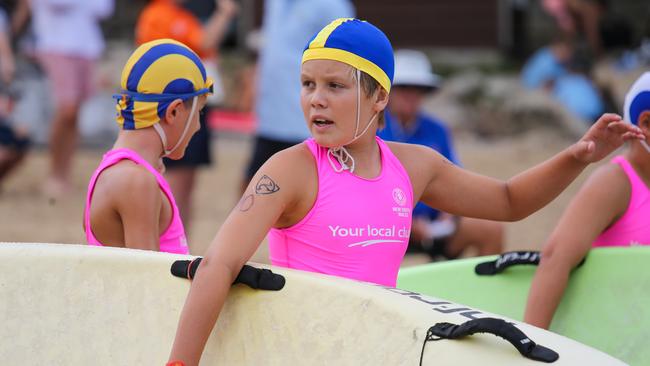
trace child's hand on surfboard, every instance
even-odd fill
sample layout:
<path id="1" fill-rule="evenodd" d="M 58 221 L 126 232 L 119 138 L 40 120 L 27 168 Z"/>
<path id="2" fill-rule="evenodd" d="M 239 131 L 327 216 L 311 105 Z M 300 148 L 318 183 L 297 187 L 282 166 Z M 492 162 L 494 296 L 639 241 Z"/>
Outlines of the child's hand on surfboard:
<path id="1" fill-rule="evenodd" d="M 586 163 L 591 163 L 599 161 L 621 146 L 625 141 L 637 139 L 643 140 L 644 136 L 641 130 L 636 126 L 622 120 L 620 115 L 607 113 L 601 116 L 586 133 L 581 140 L 574 145 L 572 151 L 575 158 L 580 161 Z"/>

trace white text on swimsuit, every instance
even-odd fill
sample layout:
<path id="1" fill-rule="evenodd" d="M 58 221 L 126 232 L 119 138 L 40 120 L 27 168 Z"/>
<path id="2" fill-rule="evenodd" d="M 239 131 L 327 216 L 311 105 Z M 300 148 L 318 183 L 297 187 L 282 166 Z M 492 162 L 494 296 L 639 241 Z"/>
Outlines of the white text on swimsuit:
<path id="1" fill-rule="evenodd" d="M 369 225 L 365 227 L 352 227 L 348 228 L 329 225 L 328 227 L 331 232 L 333 237 L 359 237 L 363 236 L 378 237 L 392 237 L 409 238 L 409 232 L 408 228 L 404 226 L 398 230 L 395 225 L 388 227 L 373 227 Z"/>

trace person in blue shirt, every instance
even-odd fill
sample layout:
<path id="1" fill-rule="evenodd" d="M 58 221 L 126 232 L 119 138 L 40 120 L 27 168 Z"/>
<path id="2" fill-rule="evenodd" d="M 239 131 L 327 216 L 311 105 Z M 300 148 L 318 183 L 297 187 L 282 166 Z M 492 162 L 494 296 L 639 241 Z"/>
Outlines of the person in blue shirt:
<path id="1" fill-rule="evenodd" d="M 310 37 L 334 19 L 355 16 L 354 4 L 349 0 L 268 0 L 264 2 L 264 11 L 262 27 L 262 41 L 258 64 L 258 78 L 256 102 L 257 128 L 251 156 L 241 184 L 242 194 L 255 172 L 274 154 L 301 142 L 310 137 L 299 102 L 301 87 L 300 76 L 301 54 L 306 43 Z"/>
<path id="2" fill-rule="evenodd" d="M 542 48 L 535 52 L 525 64 L 521 72 L 521 84 L 528 89 L 542 89 L 548 92 L 574 116 L 588 124 L 605 111 L 605 104 L 598 89 L 589 77 L 590 70 L 589 57 L 585 52 L 575 48 L 567 39 L 557 38 L 551 45 Z"/>
<path id="3" fill-rule="evenodd" d="M 449 160 L 452 164 L 461 165 L 454 150 L 450 133 L 445 124 L 434 117 L 423 112 L 422 107 L 424 98 L 440 86 L 440 78 L 432 72 L 428 59 L 423 53 L 413 50 L 397 50 L 395 54 L 395 71 L 394 80 L 386 116 L 386 127 L 377 134 L 384 140 L 418 144 L 431 147 Z M 496 254 L 501 252 L 503 239 L 503 225 L 497 222 L 463 217 L 457 217 L 434 209 L 422 203 L 418 203 L 413 211 L 413 223 L 408 252 L 425 252 L 435 259 L 442 257 L 450 259 L 458 257 L 468 248 L 473 247 L 478 255 Z"/>
<path id="4" fill-rule="evenodd" d="M 559 38 L 548 46 L 540 48 L 527 60 L 521 71 L 521 81 L 523 86 L 529 89 L 537 89 L 539 88 L 550 89 L 552 82 L 568 73 L 567 66 L 572 56 L 573 50 L 571 44 Z"/>

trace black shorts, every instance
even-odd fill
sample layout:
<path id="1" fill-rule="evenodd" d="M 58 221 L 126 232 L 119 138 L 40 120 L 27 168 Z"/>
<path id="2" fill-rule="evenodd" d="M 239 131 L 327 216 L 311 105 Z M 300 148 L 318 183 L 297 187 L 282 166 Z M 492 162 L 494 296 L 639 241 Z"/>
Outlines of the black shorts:
<path id="1" fill-rule="evenodd" d="M 249 182 L 259 169 L 271 156 L 280 151 L 288 148 L 302 142 L 303 141 L 290 142 L 275 140 L 257 136 L 255 140 L 254 150 L 247 169 L 246 172 L 246 178 Z"/>
<path id="2" fill-rule="evenodd" d="M 1 146 L 19 151 L 23 151 L 27 149 L 30 143 L 29 137 L 22 137 L 17 135 L 11 127 L 4 123 L 4 121 L 0 119 L 0 146 Z"/>
<path id="3" fill-rule="evenodd" d="M 200 115 L 200 129 L 195 134 L 189 142 L 184 155 L 181 159 L 177 160 L 166 158 L 164 158 L 164 164 L 167 169 L 172 169 L 182 167 L 197 167 L 210 165 L 212 161 L 211 156 L 211 132 L 207 124 L 207 110 Z"/>

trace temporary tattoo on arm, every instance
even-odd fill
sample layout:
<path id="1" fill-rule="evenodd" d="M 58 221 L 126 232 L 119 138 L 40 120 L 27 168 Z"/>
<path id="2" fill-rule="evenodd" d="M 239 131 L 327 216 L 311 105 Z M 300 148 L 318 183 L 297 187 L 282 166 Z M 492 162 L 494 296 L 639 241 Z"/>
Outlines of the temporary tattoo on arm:
<path id="1" fill-rule="evenodd" d="M 264 174 L 257 183 L 255 187 L 255 193 L 265 195 L 274 193 L 280 190 L 280 188 L 271 178 Z"/>
<path id="2" fill-rule="evenodd" d="M 254 194 L 250 194 L 243 197 L 242 198 L 239 203 L 239 210 L 243 212 L 245 212 L 249 210 L 253 206 L 254 202 Z"/>

